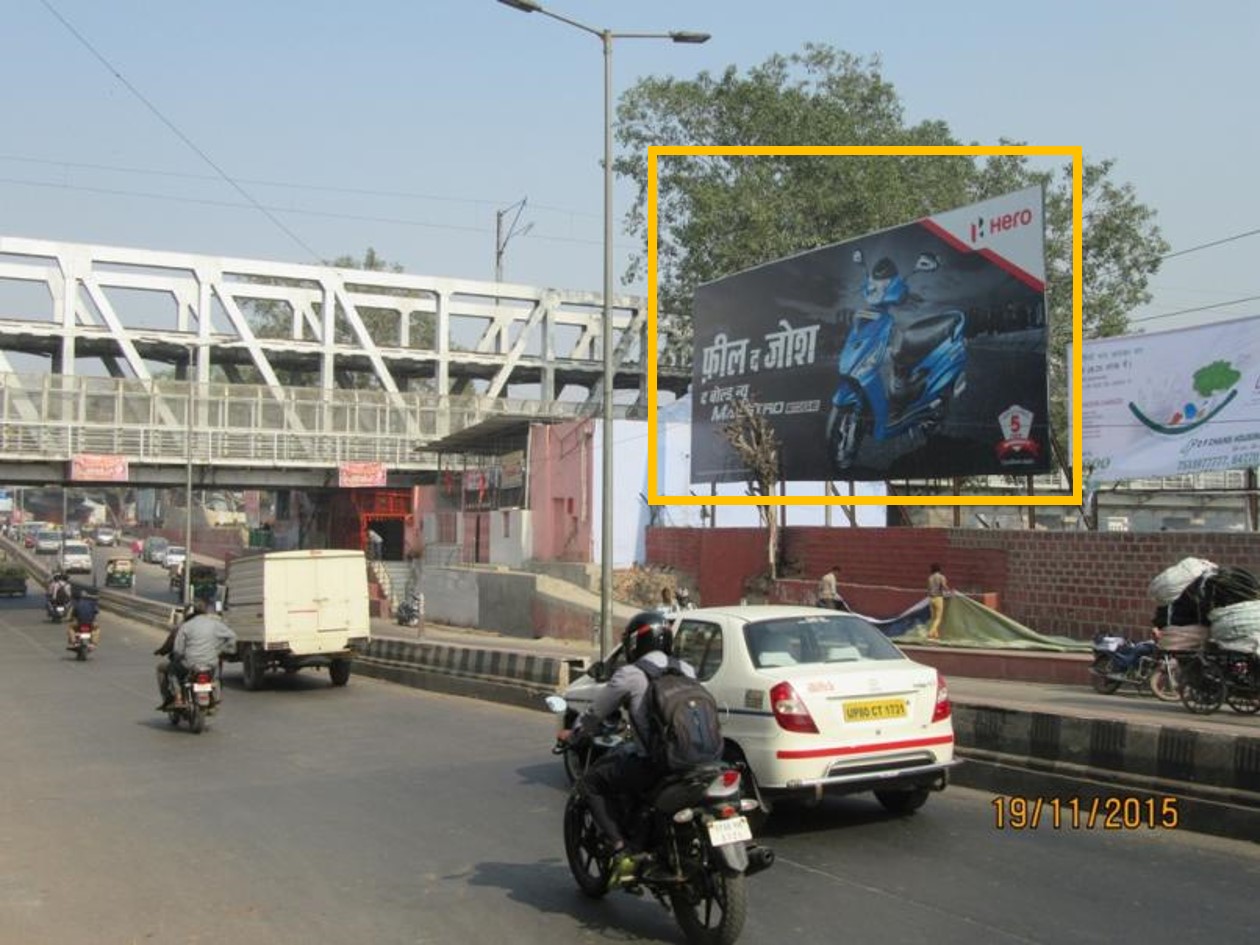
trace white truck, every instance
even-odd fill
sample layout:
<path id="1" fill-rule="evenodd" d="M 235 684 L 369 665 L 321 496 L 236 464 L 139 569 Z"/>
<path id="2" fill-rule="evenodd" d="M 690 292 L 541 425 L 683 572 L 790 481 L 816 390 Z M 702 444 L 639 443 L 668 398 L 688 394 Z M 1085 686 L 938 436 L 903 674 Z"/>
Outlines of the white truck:
<path id="1" fill-rule="evenodd" d="M 278 668 L 291 673 L 308 666 L 327 666 L 333 686 L 344 686 L 349 680 L 353 655 L 366 647 L 370 639 L 369 598 L 365 555 L 361 550 L 313 549 L 248 555 L 228 561 L 224 595 L 224 615 L 238 638 L 236 652 L 224 659 L 241 662 L 245 689 L 252 691 L 262 687 L 266 671 Z"/>

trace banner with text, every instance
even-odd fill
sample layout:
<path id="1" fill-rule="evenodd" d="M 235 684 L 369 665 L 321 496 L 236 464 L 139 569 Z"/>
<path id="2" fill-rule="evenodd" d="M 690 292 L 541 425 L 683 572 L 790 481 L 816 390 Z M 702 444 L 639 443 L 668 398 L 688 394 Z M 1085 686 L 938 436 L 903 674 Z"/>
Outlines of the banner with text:
<path id="1" fill-rule="evenodd" d="M 127 482 L 129 478 L 129 462 L 127 457 L 101 454 L 75 454 L 71 459 L 70 480 L 75 481 L 102 482 Z"/>
<path id="2" fill-rule="evenodd" d="M 1179 330 L 1088 341 L 1082 347 L 1082 458 L 1093 482 L 1248 468 L 1260 465 L 1260 317 Z"/>
<path id="3" fill-rule="evenodd" d="M 385 464 L 376 462 L 351 462 L 339 463 L 339 488 L 380 488 L 385 486 L 387 481 L 387 472 Z"/>
<path id="4" fill-rule="evenodd" d="M 784 481 L 950 477 L 980 474 L 1031 474 L 1049 469 L 1043 193 L 1034 187 L 757 267 L 698 287 L 695 293 L 691 477 L 696 483 L 747 479 L 747 472 L 729 442 L 726 427 L 741 400 L 770 423 L 779 443 Z"/>

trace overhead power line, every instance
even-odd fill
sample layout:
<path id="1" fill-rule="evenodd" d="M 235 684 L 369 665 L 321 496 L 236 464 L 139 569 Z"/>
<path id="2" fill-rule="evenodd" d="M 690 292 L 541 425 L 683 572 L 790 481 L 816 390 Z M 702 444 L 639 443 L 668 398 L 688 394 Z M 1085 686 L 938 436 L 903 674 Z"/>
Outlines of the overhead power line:
<path id="1" fill-rule="evenodd" d="M 1171 252 L 1160 257 L 1159 260 L 1164 260 L 1220 245 L 1235 241 L 1243 238 L 1260 234 L 1260 228 L 1240 233 L 1227 237 L 1202 244 Z"/>
<path id="2" fill-rule="evenodd" d="M 1172 312 L 1145 316 L 1138 318 L 1130 319 L 1130 322 L 1141 322 L 1166 318 L 1210 310 L 1260 300 L 1260 295 L 1253 296 L 1197 307 L 1184 309 Z"/>
<path id="3" fill-rule="evenodd" d="M 238 178 L 239 183 L 261 186 L 361 196 L 398 198 L 470 205 L 477 207 L 501 206 L 507 201 L 496 199 L 464 197 L 396 190 L 357 187 L 335 184 L 305 184 L 264 179 Z M 71 161 L 0 153 L 0 160 L 50 167 L 92 170 L 156 177 L 166 177 L 189 180 L 218 181 L 220 176 L 156 169 Z M 567 207 L 532 203 L 531 208 L 570 216 L 600 219 L 600 214 Z"/>
<path id="4" fill-rule="evenodd" d="M 0 177 L 0 184 L 10 184 L 68 190 L 112 196 L 135 197 L 238 209 L 253 209 L 260 205 L 255 203 L 245 204 L 223 200 L 110 188 L 95 187 Z M 402 218 L 355 214 L 288 207 L 267 208 L 291 214 L 455 231 L 482 234 L 490 233 L 490 227 L 484 226 L 450 224 Z M 547 241 L 585 245 L 602 245 L 602 239 L 558 236 L 530 231 L 531 238 Z M 620 249 L 625 250 L 629 248 L 626 244 L 616 243 Z"/>
<path id="5" fill-rule="evenodd" d="M 47 0 L 42 0 L 43 4 L 58 21 L 134 96 L 186 145 L 249 203 L 288 236 L 317 262 L 321 262 L 321 256 L 276 216 L 260 204 L 238 183 L 229 175 L 204 151 L 154 105 Z"/>

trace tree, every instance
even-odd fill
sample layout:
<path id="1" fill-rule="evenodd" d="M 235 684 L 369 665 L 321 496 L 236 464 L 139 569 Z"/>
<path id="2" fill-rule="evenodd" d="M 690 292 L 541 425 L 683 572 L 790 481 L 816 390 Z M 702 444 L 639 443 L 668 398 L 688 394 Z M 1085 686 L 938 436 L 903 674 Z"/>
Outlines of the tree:
<path id="1" fill-rule="evenodd" d="M 721 432 L 749 473 L 747 494 L 751 496 L 773 496 L 779 480 L 780 445 L 771 425 L 752 400 L 740 399 L 732 402 L 730 417 L 722 424 Z M 758 511 L 768 536 L 767 571 L 770 581 L 778 578 L 778 524 L 777 507 L 770 505 L 757 505 Z"/>
<path id="2" fill-rule="evenodd" d="M 1051 325 L 1050 364 L 1053 429 L 1061 443 L 1066 424 L 1065 346 L 1071 335 L 1071 175 L 1035 170 L 1023 156 L 1002 156 L 978 162 L 968 157 L 760 157 L 671 156 L 658 162 L 658 274 L 662 332 L 669 340 L 668 361 L 690 362 L 692 295 L 697 285 L 756 265 L 1037 183 L 1046 187 L 1047 291 Z M 614 169 L 638 185 L 638 198 L 626 217 L 626 228 L 646 244 L 647 146 L 656 144 L 747 145 L 959 145 L 943 119 L 907 124 L 899 94 L 881 74 L 879 58 L 863 59 L 825 45 L 807 44 L 799 54 L 774 56 L 742 75 L 732 66 L 717 78 L 704 71 L 693 80 L 643 78 L 619 102 L 616 134 L 623 152 Z M 1127 313 L 1150 298 L 1147 285 L 1167 249 L 1149 208 L 1141 203 L 1131 185 L 1111 180 L 1113 161 L 1088 162 L 1084 169 L 1084 337 L 1118 334 L 1127 327 Z M 647 260 L 641 255 L 633 258 L 625 280 L 643 277 Z"/>

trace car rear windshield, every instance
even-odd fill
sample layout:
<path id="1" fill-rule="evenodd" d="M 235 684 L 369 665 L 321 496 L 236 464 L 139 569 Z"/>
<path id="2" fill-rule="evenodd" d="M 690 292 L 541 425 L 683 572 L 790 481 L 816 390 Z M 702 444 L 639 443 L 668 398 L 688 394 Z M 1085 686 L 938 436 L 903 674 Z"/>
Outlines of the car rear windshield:
<path id="1" fill-rule="evenodd" d="M 86 544 L 79 542 L 66 542 L 64 551 L 66 555 L 72 555 L 89 556 L 90 552 Z"/>
<path id="2" fill-rule="evenodd" d="M 898 660 L 906 658 L 876 627 L 858 617 L 839 614 L 825 615 L 806 615 L 760 621 L 747 624 L 744 629 L 745 644 L 756 668 L 868 660 Z"/>

